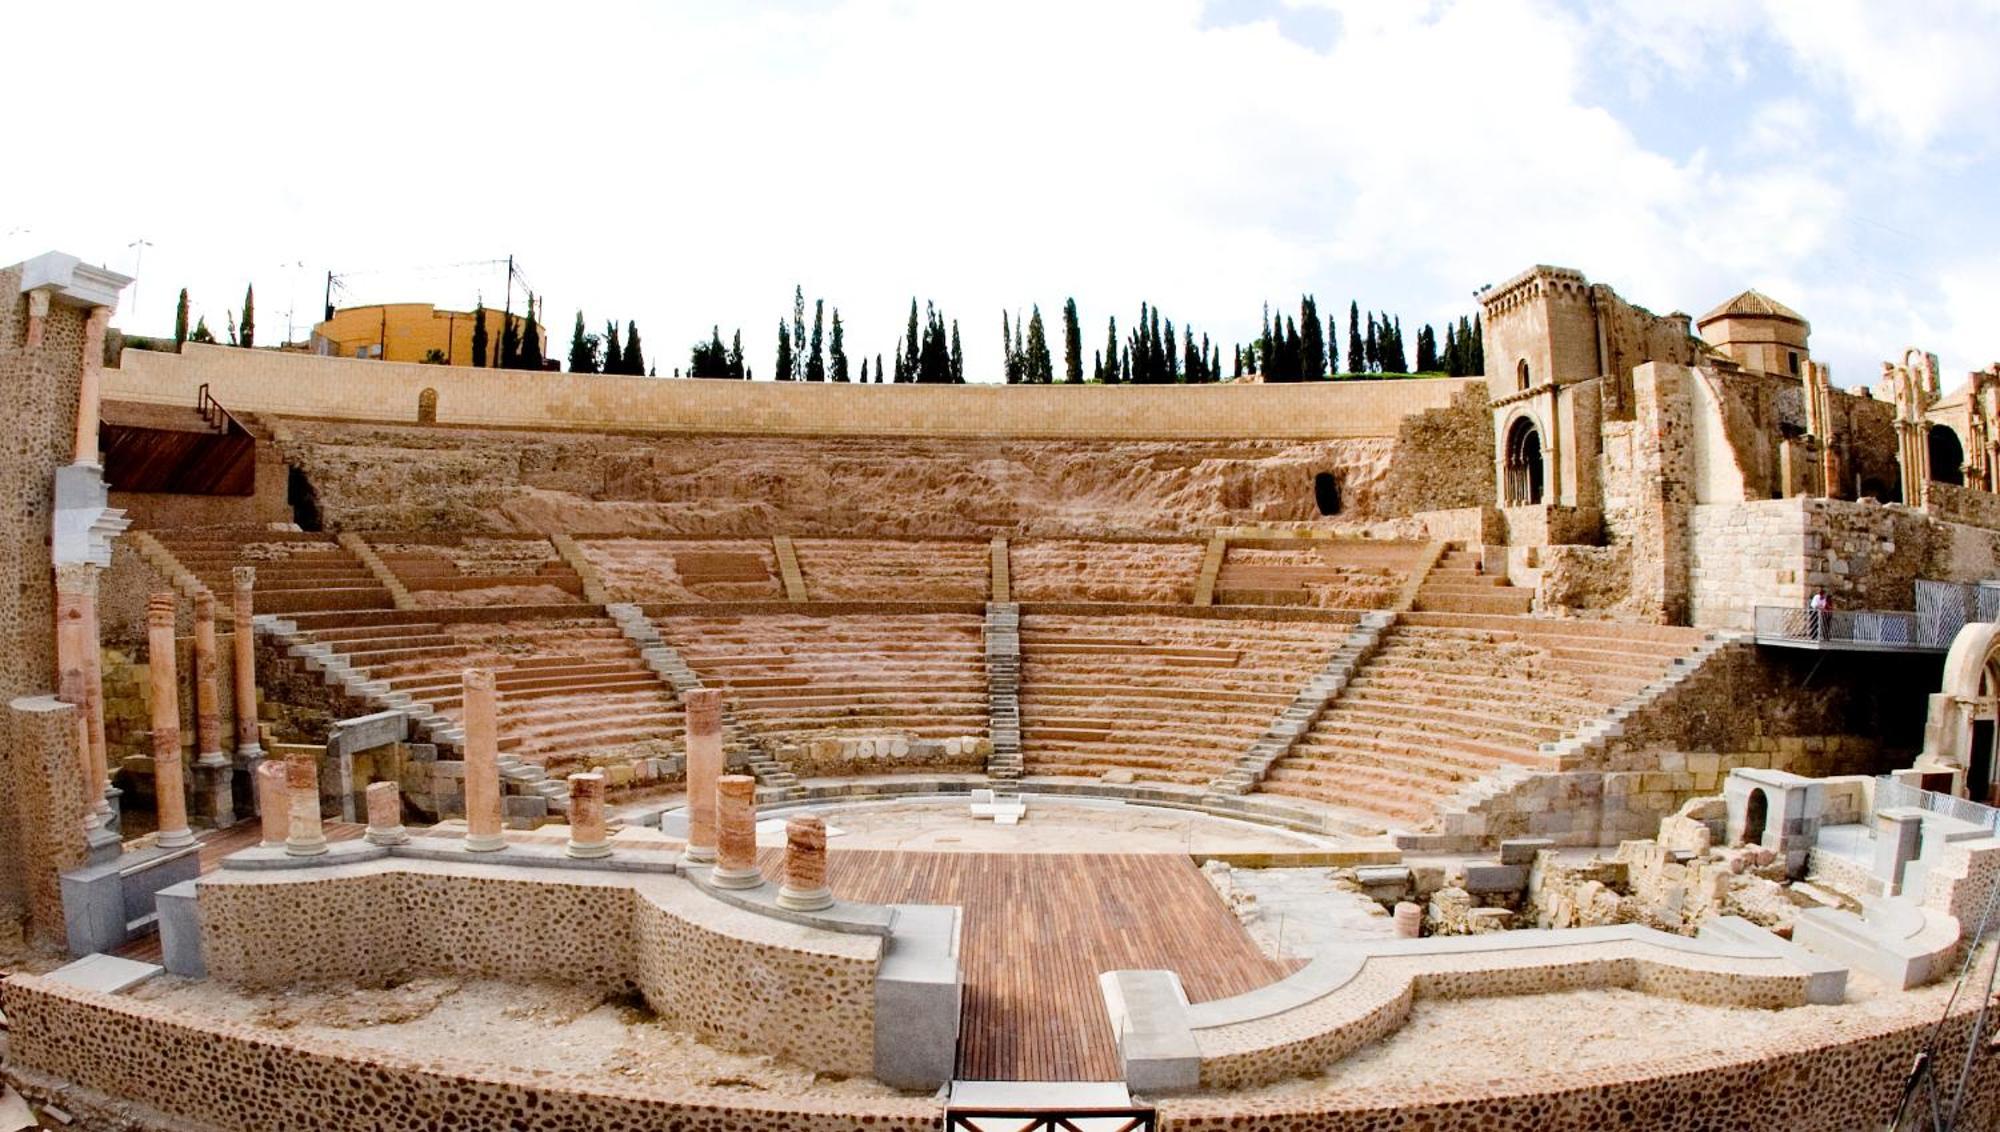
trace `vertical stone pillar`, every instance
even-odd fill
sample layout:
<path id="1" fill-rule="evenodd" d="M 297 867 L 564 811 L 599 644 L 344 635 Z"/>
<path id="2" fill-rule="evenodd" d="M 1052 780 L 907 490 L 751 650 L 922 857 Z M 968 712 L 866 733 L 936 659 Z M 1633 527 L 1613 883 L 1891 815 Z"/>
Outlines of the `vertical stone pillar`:
<path id="1" fill-rule="evenodd" d="M 179 723 L 178 684 L 175 644 L 176 603 L 172 593 L 151 594 L 148 605 L 149 678 L 155 789 L 158 824 L 157 845 L 170 848 L 192 845 L 195 840 L 188 823 Z"/>
<path id="2" fill-rule="evenodd" d="M 365 789 L 367 824 L 365 839 L 372 844 L 383 846 L 399 845 L 408 842 L 408 835 L 402 820 L 402 801 L 399 784 L 388 781 L 380 781 L 368 785 Z"/>
<path id="3" fill-rule="evenodd" d="M 779 906 L 795 910 L 810 911 L 828 908 L 834 901 L 826 882 L 826 832 L 823 820 L 815 815 L 801 815 L 790 818 L 786 826 L 787 839 L 783 882 L 777 900 Z"/>
<path id="4" fill-rule="evenodd" d="M 1403 901 L 1396 904 L 1392 915 L 1397 937 L 1413 939 L 1420 937 L 1424 911 L 1423 906 L 1409 901 Z"/>
<path id="5" fill-rule="evenodd" d="M 285 852 L 292 856 L 315 856 L 327 853 L 327 841 L 323 833 L 318 777 L 318 754 L 310 751 L 295 751 L 287 754 L 284 760 L 289 817 L 285 842 Z"/>
<path id="6" fill-rule="evenodd" d="M 716 689 L 695 689 L 682 693 L 686 719 L 686 787 L 689 824 L 685 859 L 692 863 L 708 863 L 716 860 L 717 838 L 717 783 L 723 772 L 721 724 L 721 692 Z"/>
<path id="7" fill-rule="evenodd" d="M 255 639 L 253 634 L 255 566 L 233 567 L 233 665 L 232 678 L 236 731 L 236 756 L 252 763 L 263 756 L 260 742 L 255 672 Z"/>
<path id="8" fill-rule="evenodd" d="M 105 722 L 102 668 L 101 635 L 97 606 L 98 570 L 92 567 L 83 594 L 85 627 L 83 632 L 85 685 L 84 690 L 90 741 L 90 761 L 94 776 L 93 805 L 103 817 L 107 831 L 115 836 L 119 820 L 115 799 L 121 794 L 111 785 Z"/>
<path id="9" fill-rule="evenodd" d="M 92 745 L 92 717 L 91 674 L 96 668 L 97 647 L 92 618 L 96 568 L 81 564 L 64 564 L 56 566 L 56 644 L 60 701 L 77 706 L 80 772 L 90 806 L 89 830 L 93 838 L 102 839 L 102 835 L 94 832 L 107 826 L 113 814 L 104 794 L 109 781 L 106 769 L 98 760 L 104 755 L 101 745 Z M 101 744 L 101 714 L 97 716 L 96 736 Z"/>
<path id="10" fill-rule="evenodd" d="M 82 347 L 81 370 L 73 463 L 99 466 L 98 441 L 104 340 L 111 314 L 110 307 L 100 306 L 91 309 L 86 321 Z"/>
<path id="11" fill-rule="evenodd" d="M 232 764 L 222 748 L 219 695 L 219 664 L 215 626 L 216 601 L 212 593 L 204 588 L 195 597 L 193 662 L 195 673 L 196 768 L 201 778 L 197 795 L 206 803 L 206 818 L 218 829 L 234 824 L 233 773 Z"/>
<path id="12" fill-rule="evenodd" d="M 602 858 L 611 855 L 606 823 L 606 777 L 600 773 L 579 773 L 568 776 L 571 836 L 566 851 L 569 857 L 582 859 Z"/>
<path id="13" fill-rule="evenodd" d="M 502 829 L 501 786 L 498 767 L 496 682 L 494 672 L 484 669 L 466 669 L 463 675 L 463 720 L 465 767 L 464 781 L 466 820 L 465 849 L 474 852 L 491 852 L 507 848 Z"/>
<path id="14" fill-rule="evenodd" d="M 747 775 L 723 775 L 717 781 L 718 860 L 710 878 L 715 887 L 742 889 L 758 887 L 764 882 L 756 862 L 755 778 Z"/>
<path id="15" fill-rule="evenodd" d="M 46 322 L 50 309 L 50 295 L 48 289 L 38 288 L 27 292 L 28 308 L 28 321 L 24 344 L 26 349 L 35 349 L 41 346 L 44 341 Z"/>
<path id="16" fill-rule="evenodd" d="M 257 799 L 261 817 L 262 845 L 268 848 L 282 847 L 287 840 L 289 824 L 289 807 L 286 765 L 280 760 L 266 760 L 259 763 L 255 772 Z"/>
<path id="17" fill-rule="evenodd" d="M 83 675 L 79 669 L 71 668 L 61 671 L 56 699 L 77 709 L 74 714 L 76 750 L 80 763 L 75 769 L 74 775 L 79 789 L 79 795 L 86 803 L 81 818 L 81 832 L 87 841 L 93 838 L 102 827 L 98 816 L 88 803 L 92 796 L 90 788 L 92 778 L 88 764 L 88 729 L 83 706 Z"/>

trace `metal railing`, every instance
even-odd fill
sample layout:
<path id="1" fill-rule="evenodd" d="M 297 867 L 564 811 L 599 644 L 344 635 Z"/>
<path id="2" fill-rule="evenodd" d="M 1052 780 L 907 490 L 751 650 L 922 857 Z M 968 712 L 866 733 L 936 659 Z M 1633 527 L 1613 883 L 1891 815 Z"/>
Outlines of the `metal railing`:
<path id="1" fill-rule="evenodd" d="M 952 1108 L 947 1111 L 947 1132 L 1156 1132 L 1156 1114 L 1154 1109 L 1127 1107 L 1105 1108 L 1044 1109 L 995 1107 L 991 1108 Z"/>
<path id="2" fill-rule="evenodd" d="M 1815 610 L 1786 606 L 1757 606 L 1754 610 L 1754 633 L 1760 641 L 1892 651 L 1938 651 L 1949 645 L 1949 634 L 1942 644 L 1933 644 L 1915 612 Z"/>
<path id="3" fill-rule="evenodd" d="M 1876 810 L 1899 807 L 1914 807 L 2000 832 L 2000 809 L 1948 794 L 1927 790 L 1889 776 L 1877 776 L 1873 803 Z"/>

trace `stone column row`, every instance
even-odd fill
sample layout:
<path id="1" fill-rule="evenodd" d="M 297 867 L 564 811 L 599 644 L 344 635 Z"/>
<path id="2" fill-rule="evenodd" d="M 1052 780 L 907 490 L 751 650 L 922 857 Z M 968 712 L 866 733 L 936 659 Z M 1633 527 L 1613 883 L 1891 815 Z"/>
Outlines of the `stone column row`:
<path id="1" fill-rule="evenodd" d="M 171 594 L 152 594 L 148 604 L 149 681 L 151 697 L 151 723 L 159 846 L 171 848 L 193 844 L 194 838 L 188 822 L 180 739 L 175 642 L 176 602 Z"/>

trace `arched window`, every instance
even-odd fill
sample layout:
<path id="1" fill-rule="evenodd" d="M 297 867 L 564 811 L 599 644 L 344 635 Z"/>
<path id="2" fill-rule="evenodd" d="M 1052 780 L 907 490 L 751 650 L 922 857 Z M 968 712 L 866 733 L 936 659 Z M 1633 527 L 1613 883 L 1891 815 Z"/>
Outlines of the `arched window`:
<path id="1" fill-rule="evenodd" d="M 1519 391 L 1525 391 L 1530 388 L 1531 378 L 1529 362 L 1523 357 L 1517 364 L 1517 386 Z"/>
<path id="2" fill-rule="evenodd" d="M 421 424 L 431 424 L 436 422 L 438 394 L 434 388 L 425 388 L 420 393 L 418 402 L 417 421 Z"/>
<path id="3" fill-rule="evenodd" d="M 1933 424 L 1929 430 L 1928 438 L 1930 477 L 1931 481 L 1963 486 L 1965 457 L 1964 450 L 1955 430 L 1943 424 Z"/>
<path id="4" fill-rule="evenodd" d="M 1318 511 L 1323 516 L 1334 516 L 1339 514 L 1341 509 L 1341 499 L 1338 481 L 1333 472 L 1318 472 L 1314 478 L 1314 496 Z"/>
<path id="5" fill-rule="evenodd" d="M 1537 505 L 1543 502 L 1544 482 L 1543 445 L 1539 430 L 1531 419 L 1521 416 L 1508 429 L 1505 450 L 1505 506 Z"/>

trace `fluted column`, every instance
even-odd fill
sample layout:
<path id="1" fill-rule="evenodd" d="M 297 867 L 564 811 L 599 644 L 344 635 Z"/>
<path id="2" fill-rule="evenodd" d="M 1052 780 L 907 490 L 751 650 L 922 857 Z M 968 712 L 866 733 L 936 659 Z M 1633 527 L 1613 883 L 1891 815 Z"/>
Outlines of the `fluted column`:
<path id="1" fill-rule="evenodd" d="M 195 672 L 196 773 L 200 776 L 198 797 L 206 803 L 206 819 L 218 829 L 234 824 L 233 771 L 231 761 L 222 748 L 219 694 L 219 663 L 215 622 L 216 600 L 210 591 L 203 589 L 194 598 L 193 664 Z"/>
<path id="2" fill-rule="evenodd" d="M 262 757 L 259 729 L 255 671 L 255 639 L 253 634 L 255 566 L 233 567 L 233 632 L 232 639 L 233 661 L 232 680 L 236 730 L 236 755 L 243 760 L 254 760 Z"/>
<path id="3" fill-rule="evenodd" d="M 318 775 L 318 754 L 311 751 L 293 751 L 284 758 L 289 818 L 285 843 L 286 854 L 294 856 L 315 856 L 327 853 L 327 842 L 323 830 Z"/>
<path id="4" fill-rule="evenodd" d="M 784 881 L 777 899 L 779 906 L 794 910 L 810 911 L 828 908 L 834 901 L 826 882 L 826 834 L 824 822 L 818 815 L 793 816 L 786 824 L 787 842 L 784 863 Z"/>
<path id="5" fill-rule="evenodd" d="M 373 844 L 384 846 L 400 845 L 408 842 L 408 835 L 402 820 L 402 800 L 399 784 L 388 781 L 370 783 L 365 790 L 367 825 L 364 839 Z"/>
<path id="6" fill-rule="evenodd" d="M 256 791 L 261 820 L 262 846 L 269 848 L 282 847 L 287 840 L 289 824 L 289 804 L 286 766 L 282 760 L 270 759 L 259 762 L 255 774 Z"/>
<path id="7" fill-rule="evenodd" d="M 175 640 L 176 603 L 172 593 L 151 594 L 148 605 L 149 675 L 155 790 L 158 825 L 157 845 L 170 848 L 192 845 L 195 839 L 188 824 L 179 726 L 178 685 Z"/>
<path id="8" fill-rule="evenodd" d="M 606 779 L 602 773 L 579 773 L 568 776 L 570 838 L 566 850 L 568 856 L 581 859 L 601 858 L 611 855 L 606 822 Z"/>
<path id="9" fill-rule="evenodd" d="M 755 778 L 747 775 L 722 775 L 717 783 L 718 859 L 710 879 L 715 886 L 725 888 L 754 888 L 764 883 L 756 862 Z"/>
<path id="10" fill-rule="evenodd" d="M 682 693 L 686 717 L 686 787 L 689 824 L 685 859 L 693 863 L 707 863 L 716 860 L 717 836 L 717 781 L 722 776 L 721 693 L 716 689 L 695 689 Z"/>
<path id="11" fill-rule="evenodd" d="M 463 717 L 465 765 L 464 784 L 466 819 L 465 849 L 474 852 L 490 852 L 507 848 L 502 827 L 501 786 L 498 767 L 496 683 L 494 672 L 484 669 L 466 669 L 463 675 Z"/>

